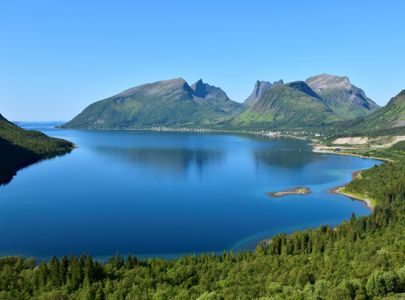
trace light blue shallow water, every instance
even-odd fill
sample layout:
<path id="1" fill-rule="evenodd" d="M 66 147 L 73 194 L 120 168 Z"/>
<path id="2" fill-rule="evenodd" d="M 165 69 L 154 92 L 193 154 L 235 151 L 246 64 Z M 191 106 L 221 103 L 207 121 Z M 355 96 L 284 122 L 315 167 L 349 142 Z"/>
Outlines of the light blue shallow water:
<path id="1" fill-rule="evenodd" d="M 286 232 L 327 224 L 335 225 L 349 218 L 353 211 L 359 216 L 371 213 L 364 204 L 329 192 L 331 188 L 349 182 L 353 171 L 368 168 L 380 162 L 361 158 L 313 153 L 305 141 L 285 138 L 273 139 L 223 134 L 171 133 L 128 131 L 81 131 L 52 129 L 49 124 L 36 124 L 22 123 L 23 127 L 39 129 L 50 135 L 73 141 L 79 147 L 70 154 L 33 165 L 19 172 L 9 185 L 0 187 L 0 255 L 18 254 L 45 258 L 54 255 L 87 253 L 102 258 L 116 253 L 137 255 L 143 257 L 156 256 L 169 257 L 187 253 L 218 252 L 253 248 L 257 242 L 280 232 Z M 304 185 L 312 190 L 311 194 L 302 196 L 292 195 L 279 198 L 269 198 L 265 193 Z"/>

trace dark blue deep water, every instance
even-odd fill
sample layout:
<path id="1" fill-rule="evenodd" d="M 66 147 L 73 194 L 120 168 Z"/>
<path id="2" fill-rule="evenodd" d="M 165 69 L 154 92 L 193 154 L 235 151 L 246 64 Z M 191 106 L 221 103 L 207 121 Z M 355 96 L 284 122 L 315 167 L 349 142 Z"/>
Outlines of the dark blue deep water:
<path id="1" fill-rule="evenodd" d="M 23 127 L 40 129 L 47 134 L 72 141 L 79 147 L 70 154 L 38 163 L 20 171 L 10 184 L 0 187 L 0 255 L 21 255 L 45 258 L 50 256 L 87 253 L 102 258 L 116 254 L 133 254 L 143 257 L 155 256 L 170 257 L 186 253 L 216 252 L 254 248 L 257 242 L 278 233 L 313 227 L 323 224 L 335 225 L 349 218 L 352 212 L 359 216 L 371 213 L 363 203 L 329 193 L 330 189 L 350 181 L 352 171 L 371 167 L 379 162 L 354 157 L 312 153 L 306 141 L 286 138 L 274 139 L 226 134 L 170 133 L 128 131 L 85 131 L 52 129 L 50 124 L 36 124 L 22 123 Z M 311 194 L 302 196 L 292 195 L 279 198 L 270 198 L 265 193 L 304 185 L 312 190 Z"/>

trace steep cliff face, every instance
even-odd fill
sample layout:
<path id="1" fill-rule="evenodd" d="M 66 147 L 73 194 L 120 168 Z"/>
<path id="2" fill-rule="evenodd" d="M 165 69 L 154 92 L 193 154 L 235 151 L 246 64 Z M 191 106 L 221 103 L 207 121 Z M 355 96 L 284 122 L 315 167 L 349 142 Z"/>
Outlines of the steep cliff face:
<path id="1" fill-rule="evenodd" d="M 371 113 L 379 108 L 379 106 L 366 96 L 365 92 L 351 83 L 348 77 L 344 76 L 338 76 L 327 74 L 323 74 L 315 76 L 309 78 L 305 81 L 319 96 L 323 98 L 325 103 L 340 117 L 344 119 L 349 119 L 361 116 L 364 116 Z"/>
<path id="2" fill-rule="evenodd" d="M 283 80 L 279 80 L 272 83 L 271 83 L 267 81 L 256 81 L 252 92 L 248 98 L 244 101 L 244 104 L 248 107 L 252 107 L 260 98 L 262 94 L 273 86 L 276 85 L 281 85 L 283 84 Z"/>

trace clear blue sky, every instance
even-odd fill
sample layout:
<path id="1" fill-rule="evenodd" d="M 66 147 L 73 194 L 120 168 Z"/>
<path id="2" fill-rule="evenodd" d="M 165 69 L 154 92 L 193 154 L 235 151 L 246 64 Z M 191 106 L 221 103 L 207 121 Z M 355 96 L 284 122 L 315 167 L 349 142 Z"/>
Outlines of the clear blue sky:
<path id="1" fill-rule="evenodd" d="M 364 0 L 306 1 L 145 1 L 61 0 L 37 1 L 2 0 L 0 6 L 0 113 L 12 120 L 69 120 L 92 102 L 112 95 L 138 84 L 181 76 L 191 83 L 202 77 L 206 82 L 222 87 L 233 100 L 241 101 L 247 97 L 256 79 L 273 81 L 281 78 L 287 81 L 303 79 L 315 74 L 326 73 L 349 76 L 352 82 L 365 90 L 368 96 L 382 105 L 405 87 L 405 1 L 368 1 Z"/>

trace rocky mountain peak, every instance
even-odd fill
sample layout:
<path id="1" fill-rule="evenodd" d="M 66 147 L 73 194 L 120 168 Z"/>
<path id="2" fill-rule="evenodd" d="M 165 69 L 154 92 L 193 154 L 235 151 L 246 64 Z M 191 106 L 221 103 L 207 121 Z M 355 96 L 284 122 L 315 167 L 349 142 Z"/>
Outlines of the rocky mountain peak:
<path id="1" fill-rule="evenodd" d="M 254 105 L 264 92 L 276 85 L 280 85 L 284 84 L 283 80 L 279 80 L 272 83 L 268 81 L 261 81 L 257 80 L 255 83 L 253 90 L 249 97 L 245 100 L 245 104 L 250 107 Z"/>
<path id="2" fill-rule="evenodd" d="M 402 90 L 399 94 L 394 97 L 389 101 L 388 105 L 392 105 L 405 104 L 405 90 Z M 405 116 L 404 117 L 405 119 Z"/>
<path id="3" fill-rule="evenodd" d="M 343 118 L 351 118 L 365 115 L 379 108 L 379 106 L 366 96 L 365 92 L 361 89 L 352 84 L 347 76 L 339 76 L 328 74 L 321 74 L 309 78 L 305 81 L 316 93 L 322 97 L 326 104 L 334 110 L 336 114 Z"/>
<path id="4" fill-rule="evenodd" d="M 274 86 L 275 85 L 283 85 L 284 83 L 285 82 L 281 79 L 277 81 L 274 81 L 272 85 Z"/>
<path id="5" fill-rule="evenodd" d="M 326 89 L 351 89 L 352 85 L 348 77 L 346 76 L 338 76 L 330 74 L 324 74 L 326 73 L 318 75 L 311 77 L 309 77 L 305 82 L 313 89 L 317 91 L 320 91 Z"/>
<path id="6" fill-rule="evenodd" d="M 191 93 L 193 92 L 187 82 L 182 77 L 172 79 L 159 81 L 151 83 L 143 84 L 129 89 L 119 94 L 119 96 L 128 97 L 135 93 L 142 92 L 149 96 L 158 95 L 166 93 L 178 93 L 180 92 Z"/>
<path id="7" fill-rule="evenodd" d="M 204 83 L 202 79 L 199 79 L 198 81 L 191 85 L 191 89 L 194 91 L 194 95 L 198 97 L 204 98 L 208 93 L 208 90 L 210 86 L 208 84 Z"/>
<path id="8" fill-rule="evenodd" d="M 193 92 L 194 96 L 198 97 L 199 98 L 214 98 L 218 100 L 220 99 L 224 100 L 229 99 L 225 92 L 220 88 L 206 83 L 204 83 L 202 79 L 199 79 L 198 81 L 191 85 L 191 87 L 190 87 Z"/>
<path id="9" fill-rule="evenodd" d="M 253 94 L 255 98 L 261 97 L 260 96 L 263 92 L 263 91 L 268 89 L 272 87 L 272 83 L 271 83 L 267 81 L 261 81 L 257 80 L 254 87 L 253 91 L 252 92 L 252 96 Z"/>

